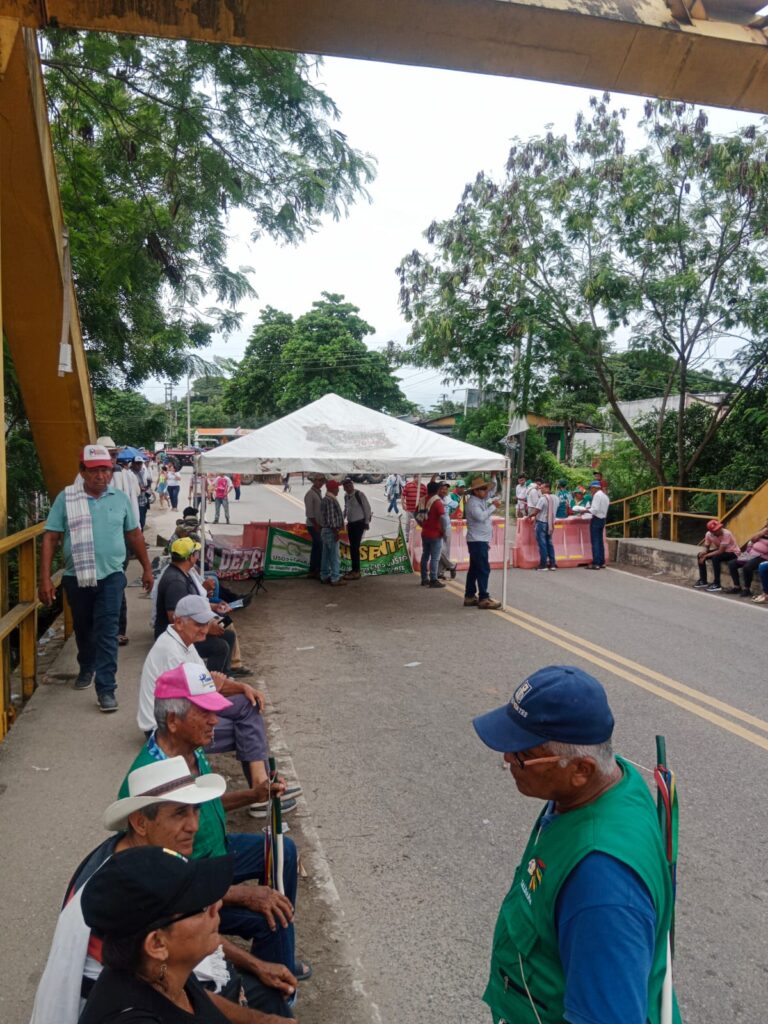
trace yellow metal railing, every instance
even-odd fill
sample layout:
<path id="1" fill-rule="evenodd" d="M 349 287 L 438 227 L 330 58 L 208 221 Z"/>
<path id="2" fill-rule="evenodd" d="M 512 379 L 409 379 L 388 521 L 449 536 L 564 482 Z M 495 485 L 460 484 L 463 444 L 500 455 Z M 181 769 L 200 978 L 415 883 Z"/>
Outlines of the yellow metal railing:
<path id="1" fill-rule="evenodd" d="M 753 492 L 741 490 L 694 488 L 670 486 L 660 486 L 644 490 L 612 502 L 611 511 L 607 525 L 608 529 L 621 527 L 625 539 L 631 536 L 631 524 L 649 521 L 649 533 L 652 538 L 658 538 L 667 533 L 664 526 L 668 524 L 668 539 L 676 542 L 679 538 L 681 520 L 699 520 L 706 521 L 714 517 L 721 520 L 751 496 Z M 699 494 L 715 496 L 717 509 L 713 512 L 692 512 L 685 509 L 685 497 Z M 613 518 L 613 509 L 622 509 L 622 518 Z M 635 510 L 638 504 L 644 507 L 639 512 Z"/>
<path id="2" fill-rule="evenodd" d="M 21 697 L 25 701 L 31 696 L 36 687 L 37 649 L 37 615 L 40 605 L 37 595 L 37 539 L 44 531 L 45 525 L 41 523 L 4 538 L 0 538 L 0 560 L 4 561 L 11 552 L 18 550 L 18 596 L 16 604 L 0 616 L 0 644 L 2 648 L 2 688 L 0 692 L 0 740 L 6 735 L 17 715 L 17 709 L 12 700 L 9 643 L 10 636 L 17 629 L 19 634 L 19 657 L 18 666 L 21 683 Z"/>

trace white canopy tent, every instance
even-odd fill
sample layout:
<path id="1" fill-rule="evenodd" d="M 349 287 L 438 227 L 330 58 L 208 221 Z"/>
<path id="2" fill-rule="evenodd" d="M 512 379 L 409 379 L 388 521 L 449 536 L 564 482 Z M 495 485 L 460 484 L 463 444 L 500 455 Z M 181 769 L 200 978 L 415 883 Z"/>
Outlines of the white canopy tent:
<path id="1" fill-rule="evenodd" d="M 363 406 L 331 393 L 268 425 L 201 455 L 195 461 L 200 472 L 266 475 L 300 472 L 334 475 L 353 473 L 396 473 L 416 475 L 452 472 L 505 471 L 505 566 L 503 582 L 503 601 L 505 605 L 509 540 L 509 461 L 500 454 L 441 435 Z"/>
<path id="2" fill-rule="evenodd" d="M 433 432 L 368 408 L 333 394 L 328 395 L 262 428 L 201 455 L 198 461 L 202 472 L 235 472 L 266 475 L 275 473 L 316 472 L 331 474 L 370 472 L 378 473 L 425 474 L 479 470 L 504 470 L 507 462 L 502 455 Z"/>

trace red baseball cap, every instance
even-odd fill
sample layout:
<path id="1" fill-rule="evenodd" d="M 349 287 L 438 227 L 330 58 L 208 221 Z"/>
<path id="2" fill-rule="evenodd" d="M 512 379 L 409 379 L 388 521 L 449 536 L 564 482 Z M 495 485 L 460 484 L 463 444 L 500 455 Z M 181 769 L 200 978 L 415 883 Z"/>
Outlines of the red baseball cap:
<path id="1" fill-rule="evenodd" d="M 203 664 L 187 662 L 167 671 L 158 676 L 155 686 L 155 699 L 185 698 L 202 709 L 210 711 L 220 711 L 232 706 L 231 702 L 219 694 L 213 680 Z"/>
<path id="2" fill-rule="evenodd" d="M 106 467 L 113 468 L 113 462 L 109 452 L 105 446 L 96 444 L 88 444 L 83 447 L 80 457 L 80 462 L 88 468 Z"/>
<path id="3" fill-rule="evenodd" d="M 340 486 L 338 481 L 334 479 L 329 479 L 326 483 L 326 490 L 330 490 L 336 492 L 338 492 Z"/>

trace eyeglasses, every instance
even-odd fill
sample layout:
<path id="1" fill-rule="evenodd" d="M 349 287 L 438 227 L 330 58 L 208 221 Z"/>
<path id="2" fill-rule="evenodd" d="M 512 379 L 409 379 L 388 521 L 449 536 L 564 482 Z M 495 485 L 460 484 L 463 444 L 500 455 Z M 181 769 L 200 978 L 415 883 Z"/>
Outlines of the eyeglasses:
<path id="1" fill-rule="evenodd" d="M 555 755 L 533 758 L 523 759 L 518 752 L 511 752 L 519 768 L 523 770 L 527 767 L 538 765 L 545 763 L 552 763 L 563 759 L 561 755 Z"/>

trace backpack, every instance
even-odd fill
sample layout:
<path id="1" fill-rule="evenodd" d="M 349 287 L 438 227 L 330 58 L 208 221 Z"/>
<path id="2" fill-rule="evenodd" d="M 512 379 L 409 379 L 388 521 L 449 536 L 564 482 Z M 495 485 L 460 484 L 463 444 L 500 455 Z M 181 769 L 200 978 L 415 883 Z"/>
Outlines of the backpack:
<path id="1" fill-rule="evenodd" d="M 422 525 L 427 519 L 430 510 L 435 501 L 439 500 L 439 495 L 432 495 L 423 506 L 420 502 L 414 515 L 414 517 L 419 525 Z"/>
<path id="2" fill-rule="evenodd" d="M 215 483 L 215 497 L 219 499 L 223 499 L 227 497 L 229 487 L 228 480 L 224 477 L 219 477 Z"/>

